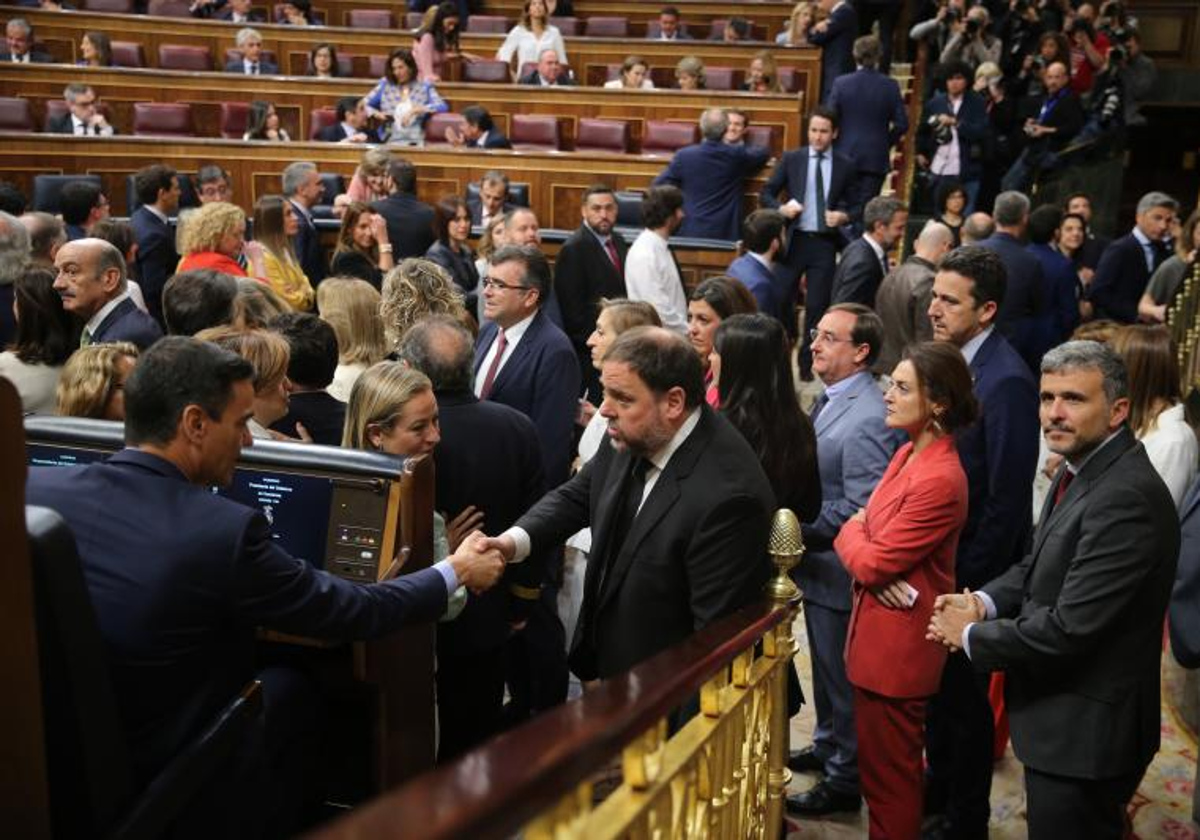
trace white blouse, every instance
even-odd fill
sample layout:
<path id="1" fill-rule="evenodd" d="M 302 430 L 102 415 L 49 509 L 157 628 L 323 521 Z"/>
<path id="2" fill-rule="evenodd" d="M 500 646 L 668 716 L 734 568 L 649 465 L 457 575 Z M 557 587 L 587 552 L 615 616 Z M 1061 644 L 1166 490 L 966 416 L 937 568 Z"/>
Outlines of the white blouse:
<path id="1" fill-rule="evenodd" d="M 623 88 L 623 83 L 621 79 L 617 78 L 604 83 L 603 87 L 606 89 L 619 89 Z M 654 89 L 654 83 L 649 79 L 644 79 L 640 87 L 640 88 L 644 90 Z"/>
<path id="2" fill-rule="evenodd" d="M 518 73 L 521 67 L 528 63 L 536 64 L 541 53 L 548 49 L 554 49 L 561 63 L 567 63 L 565 46 L 560 30 L 555 26 L 549 24 L 538 38 L 531 31 L 518 23 L 508 34 L 505 40 L 497 52 L 497 58 L 506 62 L 510 62 L 515 52 L 517 59 Z"/>
<path id="3" fill-rule="evenodd" d="M 1197 474 L 1200 449 L 1195 432 L 1184 417 L 1184 404 L 1177 404 L 1159 414 L 1154 427 L 1140 439 L 1152 464 L 1166 484 L 1178 509 Z"/>

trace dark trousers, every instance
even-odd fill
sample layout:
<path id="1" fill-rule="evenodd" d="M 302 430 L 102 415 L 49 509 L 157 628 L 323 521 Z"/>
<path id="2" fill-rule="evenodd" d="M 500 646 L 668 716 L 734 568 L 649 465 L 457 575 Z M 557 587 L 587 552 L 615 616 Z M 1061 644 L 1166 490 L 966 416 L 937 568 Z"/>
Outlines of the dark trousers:
<path id="1" fill-rule="evenodd" d="M 858 743 L 854 714 L 854 691 L 847 679 L 844 656 L 850 613 L 828 608 L 806 600 L 804 613 L 812 666 L 812 679 L 816 717 L 813 739 L 814 753 L 824 762 L 826 779 L 830 786 L 840 792 L 859 793 L 859 775 L 857 759 Z"/>
<path id="2" fill-rule="evenodd" d="M 990 809 L 990 794 L 993 766 L 994 719 L 988 696 L 989 676 L 975 672 L 964 655 L 956 654 L 947 658 L 939 692 L 930 700 L 926 724 L 927 780 L 927 810 L 932 813 L 944 812 L 952 838 L 986 838 Z"/>
<path id="3" fill-rule="evenodd" d="M 927 702 L 924 698 L 890 698 L 854 687 L 854 711 L 860 747 L 858 756 L 862 790 L 868 807 L 870 840 L 919 840 L 922 820 L 922 787 L 921 776 L 924 716 Z"/>
<path id="4" fill-rule="evenodd" d="M 437 703 L 439 728 L 438 761 L 444 763 L 473 748 L 501 730 L 505 676 L 505 653 L 503 645 L 494 649 L 460 654 L 446 651 L 439 645 L 437 661 Z"/>
<path id="5" fill-rule="evenodd" d="M 1025 767 L 1029 840 L 1121 840 L 1125 827 L 1125 809 L 1137 788 L 1144 771 L 1109 779 L 1093 780 L 1053 775 Z"/>
<path id="6" fill-rule="evenodd" d="M 532 605 L 525 628 L 509 638 L 506 648 L 506 675 L 511 700 L 505 709 L 506 724 L 517 725 L 535 714 L 565 702 L 568 689 L 568 672 L 564 629 L 557 613 L 557 587 L 548 583 L 542 586 L 540 598 Z"/>
<path id="7" fill-rule="evenodd" d="M 889 74 L 892 57 L 895 25 L 900 9 L 900 2 L 879 3 L 868 0 L 859 0 L 854 3 L 859 18 L 859 31 L 861 35 L 870 34 L 873 24 L 878 21 L 881 50 L 880 73 Z"/>
<path id="8" fill-rule="evenodd" d="M 776 284 L 789 332 L 795 322 L 794 311 L 797 299 L 800 277 L 806 277 L 805 316 L 799 362 L 802 374 L 811 375 L 811 349 L 808 335 L 821 319 L 830 304 L 837 252 L 837 233 L 819 234 L 796 231 L 792 236 L 787 259 L 775 266 Z"/>

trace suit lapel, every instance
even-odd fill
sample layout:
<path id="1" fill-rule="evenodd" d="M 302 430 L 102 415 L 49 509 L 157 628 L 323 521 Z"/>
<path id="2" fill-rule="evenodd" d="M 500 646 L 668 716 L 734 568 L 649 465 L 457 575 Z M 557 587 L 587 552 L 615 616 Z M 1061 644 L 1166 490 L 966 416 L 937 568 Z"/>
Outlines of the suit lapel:
<path id="1" fill-rule="evenodd" d="M 475 350 L 474 371 L 477 374 L 488 351 L 495 339 L 495 333 L 497 328 L 494 322 L 486 322 L 481 329 L 479 339 L 477 342 Z"/>
<path id="2" fill-rule="evenodd" d="M 819 435 L 831 427 L 853 408 L 853 404 L 860 394 L 861 385 L 848 391 L 835 401 L 831 401 L 818 415 L 813 430 Z M 873 381 L 868 383 L 874 388 Z"/>
<path id="3" fill-rule="evenodd" d="M 599 494 L 593 512 L 600 514 L 592 524 L 594 542 L 590 556 L 593 561 L 588 563 L 585 575 L 585 614 L 594 615 L 595 610 L 591 609 L 599 595 L 597 589 L 601 577 L 604 560 L 609 549 L 608 543 L 617 511 L 620 493 L 625 475 L 629 470 L 629 456 L 627 452 L 617 451 L 607 439 L 602 444 L 602 450 L 608 450 L 611 455 L 605 482 Z M 602 455 L 598 453 L 596 459 Z"/>
<path id="4" fill-rule="evenodd" d="M 542 314 L 540 308 L 510 356 L 496 376 L 492 391 L 492 397 L 501 392 L 509 379 L 517 375 L 522 369 L 526 359 L 533 350 L 540 337 Z"/>
<path id="5" fill-rule="evenodd" d="M 103 320 L 97 327 L 95 333 L 92 337 L 92 341 L 96 343 L 102 343 L 102 337 L 111 329 L 120 318 L 124 317 L 130 309 L 136 307 L 131 298 L 126 298 L 119 303 Z"/>

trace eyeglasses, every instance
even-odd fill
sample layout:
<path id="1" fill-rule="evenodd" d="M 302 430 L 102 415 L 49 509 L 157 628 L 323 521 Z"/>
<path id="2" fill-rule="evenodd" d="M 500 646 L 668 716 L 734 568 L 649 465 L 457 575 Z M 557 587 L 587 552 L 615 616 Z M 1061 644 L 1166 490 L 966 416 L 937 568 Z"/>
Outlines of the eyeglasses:
<path id="1" fill-rule="evenodd" d="M 201 187 L 200 194 L 204 196 L 223 196 L 229 193 L 229 187 L 224 185 L 208 185 Z"/>
<path id="2" fill-rule="evenodd" d="M 832 333 L 814 328 L 809 331 L 809 337 L 811 344 L 817 344 L 818 342 L 829 343 L 842 343 L 855 344 L 852 338 L 838 338 Z"/>
<path id="3" fill-rule="evenodd" d="M 885 393 L 889 392 L 894 389 L 904 396 L 908 395 L 912 389 L 908 384 L 896 381 L 890 376 L 885 375 L 880 378 L 880 382 L 883 387 Z"/>
<path id="4" fill-rule="evenodd" d="M 492 277 L 485 277 L 481 282 L 483 289 L 491 288 L 499 290 L 529 290 L 533 287 L 526 285 L 511 285 Z"/>
<path id="5" fill-rule="evenodd" d="M 96 105 L 98 99 L 94 98 L 89 100 L 84 100 L 76 99 L 74 102 L 75 105 L 79 107 L 92 107 Z"/>

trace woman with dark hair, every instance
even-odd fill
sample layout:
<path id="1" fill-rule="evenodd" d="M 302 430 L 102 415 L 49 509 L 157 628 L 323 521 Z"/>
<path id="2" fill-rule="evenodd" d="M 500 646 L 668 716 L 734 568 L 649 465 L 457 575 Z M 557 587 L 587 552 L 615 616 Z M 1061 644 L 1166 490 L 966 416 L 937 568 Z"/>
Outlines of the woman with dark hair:
<path id="1" fill-rule="evenodd" d="M 113 60 L 111 42 L 109 37 L 106 33 L 99 31 L 86 31 L 81 39 L 79 52 L 80 60 L 76 63 L 80 66 L 99 67 L 113 67 Z"/>
<path id="2" fill-rule="evenodd" d="M 459 39 L 461 21 L 456 4 L 449 0 L 427 10 L 421 25 L 414 34 L 414 46 L 412 51 L 416 64 L 416 78 L 423 82 L 440 82 L 446 58 L 454 58 L 460 56 Z"/>
<path id="3" fill-rule="evenodd" d="M 55 405 L 55 391 L 65 362 L 79 344 L 81 323 L 63 309 L 61 297 L 53 287 L 56 277 L 55 272 L 41 267 L 28 267 L 17 276 L 13 285 L 14 297 L 13 309 L 16 322 L 15 341 L 0 356 L 0 375 L 13 383 L 20 395 L 23 413 L 53 414 Z"/>
<path id="4" fill-rule="evenodd" d="M 732 314 L 716 328 L 712 344 L 709 369 L 719 397 L 720 410 L 748 441 L 760 460 L 774 491 L 778 505 L 792 509 L 802 521 L 812 521 L 820 513 L 821 489 L 817 463 L 815 430 L 807 415 L 801 410 L 794 387 L 786 333 L 778 320 L 767 314 Z"/>
<path id="5" fill-rule="evenodd" d="M 937 596 L 955 592 L 955 552 L 967 512 L 967 483 L 955 445 L 955 433 L 974 422 L 978 413 L 970 372 L 959 350 L 947 342 L 925 342 L 911 346 L 893 372 L 885 398 L 887 427 L 905 431 L 911 440 L 897 451 L 867 504 L 844 524 L 834 542 L 837 555 L 853 579 L 852 608 L 845 659 L 848 679 L 854 689 L 854 716 L 858 739 L 858 762 L 862 791 L 868 807 L 870 837 L 920 837 L 923 806 L 923 730 L 927 699 L 938 691 L 947 651 L 944 646 L 925 637 Z"/>
<path id="6" fill-rule="evenodd" d="M 451 195 L 442 198 L 435 207 L 435 218 L 434 223 L 437 240 L 426 252 L 425 257 L 446 269 L 464 296 L 466 309 L 471 312 L 475 311 L 479 278 L 475 265 L 475 255 L 469 246 L 471 227 L 470 211 L 465 201 L 459 196 Z"/>
<path id="7" fill-rule="evenodd" d="M 254 240 L 261 244 L 266 283 L 296 311 L 310 311 L 313 307 L 315 293 L 296 256 L 292 238 L 298 230 L 298 222 L 290 203 L 277 195 L 267 195 L 256 201 L 254 217 Z"/>
<path id="8" fill-rule="evenodd" d="M 1053 63 L 1061 63 L 1068 68 L 1072 67 L 1070 42 L 1062 31 L 1048 31 L 1043 33 L 1039 39 L 1036 54 L 1027 55 L 1014 82 L 1014 89 L 1010 92 L 1019 99 L 1026 97 L 1036 97 L 1045 94 L 1046 89 L 1042 81 L 1042 76 L 1046 67 Z"/>
<path id="9" fill-rule="evenodd" d="M 720 275 L 703 280 L 691 293 L 688 304 L 687 327 L 689 341 L 695 349 L 706 371 L 705 382 L 708 389 L 706 399 L 710 405 L 717 406 L 717 393 L 710 364 L 710 354 L 713 348 L 713 336 L 721 322 L 726 318 L 739 314 L 755 313 L 759 310 L 752 293 L 739 281 L 731 277 Z"/>
<path id="10" fill-rule="evenodd" d="M 281 142 L 289 142 L 291 138 L 286 130 L 281 127 L 280 119 L 273 103 L 261 100 L 255 100 L 250 103 L 247 119 L 247 128 L 243 136 L 243 140 L 263 140 Z"/>
<path id="11" fill-rule="evenodd" d="M 299 26 L 310 26 L 316 23 L 312 10 L 311 0 L 285 0 L 280 5 L 277 22 L 284 25 Z"/>
<path id="12" fill-rule="evenodd" d="M 363 279 L 372 284 L 377 290 L 381 288 L 383 275 L 394 267 L 393 251 L 388 236 L 386 220 L 363 202 L 352 202 L 347 207 L 343 215 L 336 248 L 331 265 L 331 275 Z"/>
<path id="13" fill-rule="evenodd" d="M 430 80 L 418 80 L 416 63 L 412 50 L 398 47 L 389 54 L 384 77 L 366 97 L 367 112 L 390 123 L 390 142 L 406 145 L 424 145 L 424 123 L 430 114 L 447 111 L 449 107 L 436 90 Z"/>
<path id="14" fill-rule="evenodd" d="M 941 179 L 936 187 L 933 219 L 947 226 L 953 235 L 953 241 L 952 248 L 960 247 L 961 243 L 961 228 L 965 220 L 964 214 L 967 202 L 967 195 L 964 185 L 956 178 Z"/>
<path id="15" fill-rule="evenodd" d="M 328 42 L 322 42 L 314 46 L 310 52 L 309 63 L 309 75 L 319 78 L 337 78 L 340 74 L 336 45 Z"/>
<path id="16" fill-rule="evenodd" d="M 621 66 L 618 77 L 605 82 L 603 87 L 607 89 L 653 89 L 654 85 L 649 76 L 649 65 L 643 57 L 636 55 L 630 55 L 625 58 Z"/>
<path id="17" fill-rule="evenodd" d="M 514 57 L 518 75 L 525 64 L 536 64 L 542 52 L 553 49 L 556 53 L 561 64 L 567 64 L 568 60 L 563 39 L 560 30 L 549 22 L 550 13 L 546 0 L 524 0 L 522 11 L 518 24 L 511 29 L 496 54 L 496 58 L 512 64 Z"/>

